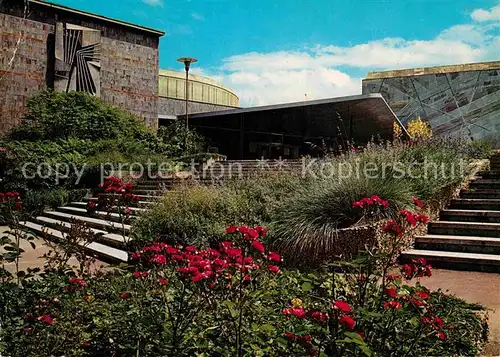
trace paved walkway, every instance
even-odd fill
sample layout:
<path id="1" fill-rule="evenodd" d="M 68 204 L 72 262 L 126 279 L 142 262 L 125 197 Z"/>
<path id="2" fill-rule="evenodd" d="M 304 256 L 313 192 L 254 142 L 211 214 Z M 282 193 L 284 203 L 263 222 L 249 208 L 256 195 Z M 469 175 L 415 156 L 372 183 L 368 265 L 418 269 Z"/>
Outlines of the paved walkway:
<path id="1" fill-rule="evenodd" d="M 433 276 L 429 278 L 425 278 L 421 280 L 421 284 L 432 290 L 441 289 L 467 301 L 481 304 L 490 310 L 489 315 L 490 335 L 488 344 L 483 352 L 482 356 L 495 357 L 500 356 L 500 274 L 459 271 L 455 271 L 438 269 L 433 269 Z"/>
<path id="2" fill-rule="evenodd" d="M 29 267 L 32 268 L 43 268 L 45 261 L 43 255 L 48 253 L 51 249 L 45 245 L 43 240 L 36 237 L 34 241 L 35 245 L 35 249 L 33 249 L 29 243 L 25 241 L 21 241 L 21 248 L 25 251 L 22 255 L 19 264 L 19 269 L 24 270 Z M 12 273 L 15 271 L 15 263 L 10 263 L 5 265 L 6 269 Z M 97 271 L 101 267 L 106 266 L 106 264 L 99 261 L 97 261 L 95 267 Z M 79 264 L 75 258 L 71 258 L 68 264 L 77 266 Z M 0 234 L 3 234 L 8 228 L 0 225 Z"/>

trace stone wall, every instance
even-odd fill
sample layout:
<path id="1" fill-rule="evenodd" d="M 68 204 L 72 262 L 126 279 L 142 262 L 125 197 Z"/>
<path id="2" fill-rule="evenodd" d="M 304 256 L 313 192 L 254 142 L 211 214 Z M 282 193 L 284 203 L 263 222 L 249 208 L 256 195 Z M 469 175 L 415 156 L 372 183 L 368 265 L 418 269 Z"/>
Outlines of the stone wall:
<path id="1" fill-rule="evenodd" d="M 428 121 L 432 127 L 435 134 L 439 135 L 491 140 L 500 149 L 500 62 L 484 63 L 437 67 L 418 69 L 370 73 L 363 83 L 363 94 L 381 93 L 399 118 L 405 124 L 418 116 Z"/>
<path id="2" fill-rule="evenodd" d="M 19 122 L 25 111 L 26 101 L 35 93 L 46 88 L 52 88 L 54 83 L 53 74 L 54 63 L 53 52 L 56 21 L 100 30 L 102 37 L 100 83 L 100 97 L 107 102 L 138 115 L 149 125 L 155 126 L 157 122 L 159 39 L 160 35 L 104 19 L 85 15 L 84 13 L 56 8 L 30 1 L 29 17 L 25 19 L 18 2 L 6 0 L 0 3 L 0 43 L 3 50 L 0 54 L 0 134 Z"/>
<path id="3" fill-rule="evenodd" d="M 185 101 L 183 100 L 162 97 L 158 97 L 158 114 L 161 119 L 161 115 L 185 115 Z M 208 112 L 218 111 L 225 110 L 234 109 L 234 107 L 230 107 L 206 103 L 196 102 L 191 102 L 191 100 L 188 104 L 188 110 L 189 114 Z"/>
<path id="4" fill-rule="evenodd" d="M 13 126 L 19 123 L 26 110 L 27 99 L 37 92 L 46 88 L 47 78 L 48 57 L 47 46 L 47 41 L 54 32 L 54 26 L 47 24 L 0 13 L 0 46 L 2 50 L 0 54 L 0 134 L 6 132 Z"/>

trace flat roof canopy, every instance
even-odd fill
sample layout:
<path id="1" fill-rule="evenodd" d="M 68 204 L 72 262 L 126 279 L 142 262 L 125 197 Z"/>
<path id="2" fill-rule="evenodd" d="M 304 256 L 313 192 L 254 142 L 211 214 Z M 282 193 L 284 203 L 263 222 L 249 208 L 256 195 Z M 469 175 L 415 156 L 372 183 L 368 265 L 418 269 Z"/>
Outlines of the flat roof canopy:
<path id="1" fill-rule="evenodd" d="M 291 103 L 258 107 L 232 109 L 221 111 L 193 114 L 189 114 L 189 125 L 194 127 L 202 134 L 210 140 L 212 145 L 218 147 L 220 153 L 232 158 L 244 159 L 259 156 L 259 149 L 255 146 L 275 145 L 280 145 L 291 148 L 296 148 L 298 155 L 307 155 L 307 149 L 303 146 L 311 144 L 336 147 L 347 142 L 361 145 L 371 140 L 372 137 L 380 137 L 385 140 L 393 137 L 393 123 L 397 119 L 394 113 L 380 94 L 370 94 Z M 185 116 L 178 116 L 182 120 Z"/>

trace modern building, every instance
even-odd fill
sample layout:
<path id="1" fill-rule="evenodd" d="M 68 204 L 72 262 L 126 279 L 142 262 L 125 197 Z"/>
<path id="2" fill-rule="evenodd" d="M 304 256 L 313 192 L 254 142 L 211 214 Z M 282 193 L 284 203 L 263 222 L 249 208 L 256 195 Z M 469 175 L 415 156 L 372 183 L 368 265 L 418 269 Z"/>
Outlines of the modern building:
<path id="1" fill-rule="evenodd" d="M 239 107 L 239 99 L 232 89 L 226 87 L 221 83 L 207 77 L 196 75 L 189 73 L 188 113 L 196 113 L 230 109 Z M 158 117 L 160 121 L 167 119 L 177 119 L 176 115 L 185 115 L 185 89 L 186 81 L 184 72 L 178 72 L 170 70 L 159 70 L 159 88 Z"/>
<path id="2" fill-rule="evenodd" d="M 401 121 L 405 124 L 418 116 L 430 123 L 436 135 L 441 135 L 489 140 L 500 148 L 500 61 L 435 67 L 420 68 L 369 73 L 363 83 L 363 94 L 381 93 Z"/>
<path id="3" fill-rule="evenodd" d="M 39 0 L 1 0 L 0 5 L 0 42 L 2 50 L 0 57 L 0 133 L 4 133 L 19 122 L 24 114 L 27 100 L 38 91 L 49 88 L 62 91 L 73 90 L 86 91 L 101 98 L 108 103 L 126 109 L 142 118 L 151 126 L 157 126 L 158 104 L 158 84 L 159 40 L 164 32 Z"/>
<path id="4" fill-rule="evenodd" d="M 317 156 L 329 153 L 350 150 L 352 145 L 363 145 L 372 139 L 391 139 L 393 135 L 393 123 L 397 119 L 381 94 L 369 94 L 266 106 L 249 108 L 243 108 L 214 112 L 194 114 L 189 115 L 189 125 L 205 136 L 215 151 L 226 155 L 230 159 L 282 158 L 287 159 L 295 159 L 305 155 Z M 182 120 L 185 116 L 178 116 Z"/>

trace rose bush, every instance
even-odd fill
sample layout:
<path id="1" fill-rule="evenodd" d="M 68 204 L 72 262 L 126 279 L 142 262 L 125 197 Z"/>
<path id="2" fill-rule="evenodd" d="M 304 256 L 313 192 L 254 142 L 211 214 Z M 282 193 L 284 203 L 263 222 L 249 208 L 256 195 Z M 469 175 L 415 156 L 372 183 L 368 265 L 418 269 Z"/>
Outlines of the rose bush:
<path id="1" fill-rule="evenodd" d="M 350 262 L 341 262 L 308 271 L 291 270 L 282 265 L 283 257 L 263 243 L 268 231 L 263 227 L 231 226 L 226 229 L 224 240 L 203 248 L 180 244 L 163 237 L 131 253 L 131 266 L 93 273 L 88 269 L 70 270 L 63 264 L 46 270 L 35 277 L 30 274 L 5 275 L 0 282 L 0 354 L 11 356 L 323 356 L 427 356 L 476 355 L 487 337 L 487 324 L 479 312 L 482 308 L 440 292 L 431 292 L 418 281 L 432 274 L 432 267 L 422 257 L 398 267 L 394 260 L 406 234 L 419 225 L 427 223 L 427 218 L 419 212 L 421 202 L 414 197 L 415 211 L 404 209 L 382 227 L 386 240 L 383 248 L 361 253 Z M 352 203 L 368 215 L 387 206 L 388 201 L 378 196 L 369 196 Z M 1 196 L 0 208 L 9 213 L 15 228 L 20 199 L 16 192 Z M 119 199 L 134 200 L 131 188 L 116 180 L 107 180 L 102 189 L 115 192 Z M 406 284 L 417 278 L 417 283 Z"/>
<path id="2" fill-rule="evenodd" d="M 106 356 L 305 356 L 376 356 L 473 355 L 477 353 L 485 339 L 486 324 L 475 311 L 480 308 L 439 292 L 430 292 L 419 284 L 411 286 L 402 282 L 431 274 L 431 267 L 421 258 L 383 276 L 383 268 L 369 255 L 361 256 L 352 262 L 323 271 L 301 272 L 282 269 L 280 265 L 282 258 L 278 253 L 268 251 L 261 240 L 267 231 L 261 227 L 232 226 L 227 229 L 228 239 L 218 246 L 206 249 L 156 242 L 135 252 L 132 258 L 136 264 L 127 271 L 115 271 L 104 274 L 77 276 L 70 272 L 54 271 L 43 273 L 39 278 L 23 280 L 21 285 L 6 281 L 0 285 L 1 352 L 10 356 L 37 356 L 41 355 Z"/>

